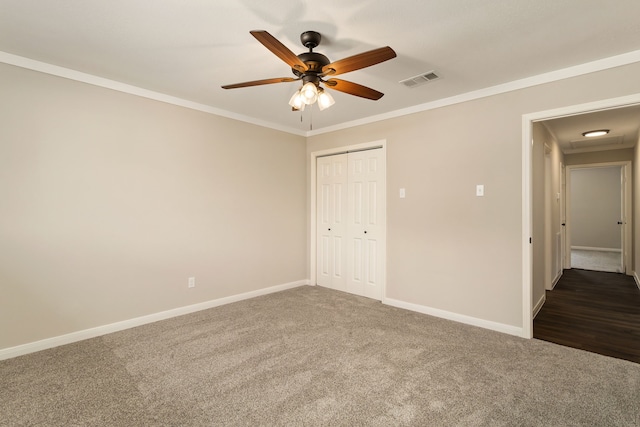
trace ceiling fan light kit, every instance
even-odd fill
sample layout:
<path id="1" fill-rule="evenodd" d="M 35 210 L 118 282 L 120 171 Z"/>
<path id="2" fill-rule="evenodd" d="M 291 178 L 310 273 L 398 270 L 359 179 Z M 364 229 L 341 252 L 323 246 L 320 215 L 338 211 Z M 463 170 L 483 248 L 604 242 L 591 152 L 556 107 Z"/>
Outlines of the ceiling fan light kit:
<path id="1" fill-rule="evenodd" d="M 320 88 L 319 91 L 318 100 L 318 104 L 320 111 L 321 111 L 332 106 L 335 102 L 335 101 L 331 95 L 322 88 Z"/>
<path id="2" fill-rule="evenodd" d="M 304 111 L 306 105 L 311 105 L 317 101 L 318 106 L 321 111 L 332 106 L 335 102 L 332 96 L 321 87 L 318 87 L 310 82 L 305 84 L 302 88 L 294 93 L 289 102 L 289 104 L 292 108 L 293 111 Z"/>
<path id="3" fill-rule="evenodd" d="M 325 81 L 324 77 L 337 75 L 364 68 L 383 62 L 396 57 L 396 53 L 389 46 L 376 49 L 349 57 L 332 63 L 325 55 L 312 51 L 320 44 L 321 38 L 320 33 L 313 31 L 306 31 L 300 35 L 301 43 L 310 51 L 296 55 L 266 31 L 259 30 L 249 32 L 268 49 L 291 67 L 292 72 L 297 78 L 285 77 L 259 80 L 222 86 L 223 89 L 230 89 L 285 82 L 302 81 L 304 85 L 289 99 L 289 104 L 294 111 L 303 111 L 306 105 L 311 105 L 317 102 L 321 111 L 333 105 L 335 101 L 331 95 L 323 89 L 321 82 L 328 88 L 352 95 L 376 101 L 382 97 L 383 93 L 359 84 L 343 80 L 331 78 Z"/>
<path id="4" fill-rule="evenodd" d="M 300 90 L 300 93 L 303 101 L 306 105 L 310 105 L 317 101 L 318 95 L 318 89 L 314 83 L 310 82 L 304 84 Z"/>
<path id="5" fill-rule="evenodd" d="M 300 90 L 299 90 L 294 93 L 289 102 L 289 104 L 292 108 L 293 111 L 304 111 L 306 105 L 303 100 Z"/>

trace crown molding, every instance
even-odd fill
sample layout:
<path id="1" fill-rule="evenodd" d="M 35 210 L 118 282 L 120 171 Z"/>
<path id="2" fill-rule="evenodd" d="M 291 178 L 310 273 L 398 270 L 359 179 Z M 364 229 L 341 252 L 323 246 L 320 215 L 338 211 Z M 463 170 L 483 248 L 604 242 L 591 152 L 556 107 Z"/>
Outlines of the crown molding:
<path id="1" fill-rule="evenodd" d="M 309 137 L 399 117 L 513 91 L 622 66 L 640 62 L 640 50 L 626 53 L 530 77 L 461 94 L 414 106 L 339 124 L 309 131 L 283 126 L 236 113 L 150 90 L 66 68 L 0 51 L 0 62 L 11 65 L 126 93 L 199 111 L 248 123 L 300 136 Z"/>
<path id="2" fill-rule="evenodd" d="M 477 90 L 390 112 L 315 130 L 306 132 L 307 137 L 349 128 L 434 109 L 496 95 L 579 76 L 608 69 L 640 62 L 640 50 L 630 52 L 562 69 Z"/>
<path id="3" fill-rule="evenodd" d="M 0 51 L 0 63 L 11 65 L 56 76 L 141 97 L 183 107 L 219 116 L 244 122 L 300 136 L 306 136 L 305 131 L 280 125 L 239 114 L 158 92 L 146 89 L 67 68 Z"/>

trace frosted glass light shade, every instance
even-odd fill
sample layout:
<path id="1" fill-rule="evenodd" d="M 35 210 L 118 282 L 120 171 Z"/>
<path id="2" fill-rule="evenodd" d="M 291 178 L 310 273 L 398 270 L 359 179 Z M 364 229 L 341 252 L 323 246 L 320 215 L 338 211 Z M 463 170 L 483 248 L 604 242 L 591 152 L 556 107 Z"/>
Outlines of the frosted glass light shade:
<path id="1" fill-rule="evenodd" d="M 304 102 L 300 91 L 296 91 L 291 98 L 289 102 L 289 105 L 293 107 L 293 109 L 303 111 L 305 107 L 305 103 Z"/>
<path id="2" fill-rule="evenodd" d="M 310 105 L 316 102 L 318 95 L 318 91 L 316 86 L 313 82 L 309 82 L 303 85 L 300 91 L 304 104 Z"/>
<path id="3" fill-rule="evenodd" d="M 319 94 L 318 97 L 318 104 L 319 108 L 321 111 L 332 106 L 335 102 L 335 101 L 332 96 L 323 89 L 321 89 Z"/>

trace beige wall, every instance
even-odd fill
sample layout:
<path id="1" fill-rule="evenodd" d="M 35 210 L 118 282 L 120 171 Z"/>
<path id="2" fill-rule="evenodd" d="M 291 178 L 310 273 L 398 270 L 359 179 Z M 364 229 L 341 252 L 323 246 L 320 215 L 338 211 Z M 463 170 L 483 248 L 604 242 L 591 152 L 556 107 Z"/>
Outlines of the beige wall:
<path id="1" fill-rule="evenodd" d="M 387 220 L 388 245 L 387 268 L 387 296 L 393 299 L 522 328 L 522 115 L 640 92 L 640 63 L 495 96 L 308 138 L 308 152 L 381 139 L 387 139 L 387 181 L 388 197 Z M 475 184 L 485 184 L 485 197 L 475 197 Z M 400 187 L 406 188 L 407 198 L 399 199 L 397 195 Z"/>
<path id="2" fill-rule="evenodd" d="M 564 197 L 563 178 L 565 162 L 565 158 L 556 140 L 551 138 L 551 144 L 552 150 L 550 155 L 551 159 L 551 191 L 549 203 L 550 204 L 551 218 L 549 230 L 551 252 L 548 261 L 551 265 L 550 272 L 550 279 L 553 281 L 559 279 L 564 265 L 564 254 L 562 250 L 562 242 L 559 249 L 556 242 L 557 236 L 565 231 L 562 224 L 565 219 L 565 208 L 557 195 L 559 192 L 562 199 Z"/>
<path id="3" fill-rule="evenodd" d="M 638 171 L 640 163 L 640 135 L 633 151 L 633 166 L 632 170 L 633 188 L 633 216 L 632 214 L 633 222 L 632 230 L 633 235 L 632 240 L 633 255 L 634 275 L 638 287 L 640 288 L 640 279 L 637 273 L 637 266 L 640 266 L 640 171 Z"/>
<path id="4" fill-rule="evenodd" d="M 545 212 L 545 146 L 550 140 L 549 134 L 541 123 L 533 123 L 533 140 L 531 162 L 532 160 L 532 254 L 533 258 L 532 279 L 532 303 L 536 304 L 545 293 Z"/>
<path id="5" fill-rule="evenodd" d="M 0 349 L 188 305 L 306 279 L 306 192 L 305 138 L 35 72 L 0 64 Z M 196 276 L 196 288 L 187 289 L 187 277 Z"/>
<path id="6" fill-rule="evenodd" d="M 305 279 L 308 274 L 309 177 L 306 173 L 311 151 L 387 139 L 388 236 L 387 297 L 515 327 L 522 327 L 522 114 L 640 92 L 640 63 L 309 138 L 304 138 L 166 104 L 0 64 L 0 218 L 0 349 L 200 302 Z M 475 184 L 485 184 L 485 197 L 475 197 Z M 186 289 L 188 276 L 197 277 L 196 289 Z M 396 197 L 401 186 L 408 191 L 405 200 Z"/>

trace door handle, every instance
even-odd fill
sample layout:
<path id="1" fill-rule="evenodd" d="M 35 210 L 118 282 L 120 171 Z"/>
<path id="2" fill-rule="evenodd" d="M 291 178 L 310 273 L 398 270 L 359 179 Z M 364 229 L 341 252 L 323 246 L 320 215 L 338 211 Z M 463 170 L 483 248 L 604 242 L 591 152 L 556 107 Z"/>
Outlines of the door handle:
<path id="1" fill-rule="evenodd" d="M 565 226 L 566 226 L 566 223 L 563 223 L 560 225 Z"/>
<path id="2" fill-rule="evenodd" d="M 618 225 L 622 225 L 624 223 L 622 221 L 618 221 L 617 223 Z"/>

